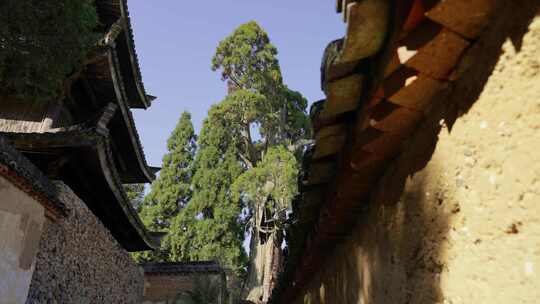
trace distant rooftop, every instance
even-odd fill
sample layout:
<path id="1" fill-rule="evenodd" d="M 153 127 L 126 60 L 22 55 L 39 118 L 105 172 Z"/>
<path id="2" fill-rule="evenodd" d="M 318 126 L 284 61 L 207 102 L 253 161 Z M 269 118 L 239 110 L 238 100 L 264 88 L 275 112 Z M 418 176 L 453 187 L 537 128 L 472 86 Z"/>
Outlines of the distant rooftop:
<path id="1" fill-rule="evenodd" d="M 223 269 L 217 262 L 213 261 L 194 261 L 190 262 L 173 262 L 151 263 L 141 263 L 140 266 L 144 268 L 145 275 L 182 275 L 205 274 L 219 274 L 223 273 Z"/>

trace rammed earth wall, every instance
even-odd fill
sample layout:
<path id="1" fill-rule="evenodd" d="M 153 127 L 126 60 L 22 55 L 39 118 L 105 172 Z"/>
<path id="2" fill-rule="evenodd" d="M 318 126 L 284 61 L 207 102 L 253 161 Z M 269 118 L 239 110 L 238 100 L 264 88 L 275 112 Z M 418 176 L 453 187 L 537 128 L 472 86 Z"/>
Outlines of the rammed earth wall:
<path id="1" fill-rule="evenodd" d="M 337 248 L 306 289 L 297 299 L 297 303 L 358 303 L 371 304 L 394 303 L 425 304 L 446 303 L 537 303 L 540 298 L 540 31 L 540 16 L 529 22 L 531 12 L 516 7 L 509 11 L 496 13 L 503 16 L 488 29 L 487 38 L 470 53 L 474 69 L 467 73 L 455 84 L 456 94 L 451 98 L 435 102 L 428 117 L 407 144 L 402 154 L 393 162 L 366 205 L 366 210 L 358 215 L 358 224 L 350 237 Z M 452 115 L 450 104 L 458 104 L 462 116 L 450 127 L 443 125 Z"/>
<path id="2" fill-rule="evenodd" d="M 142 272 L 129 255 L 116 241 L 109 232 L 89 210 L 83 202 L 64 183 L 56 182 L 60 200 L 65 204 L 68 211 L 68 217 L 60 219 L 56 222 L 46 221 L 36 260 L 36 264 L 26 304 L 49 303 L 83 304 L 88 303 L 141 303 L 143 292 L 143 276 Z"/>

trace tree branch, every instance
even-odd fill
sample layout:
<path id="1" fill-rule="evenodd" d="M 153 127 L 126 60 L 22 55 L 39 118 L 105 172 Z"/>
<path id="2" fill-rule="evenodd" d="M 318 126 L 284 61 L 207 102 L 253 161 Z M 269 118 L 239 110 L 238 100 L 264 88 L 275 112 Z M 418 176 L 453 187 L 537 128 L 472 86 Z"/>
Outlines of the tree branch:
<path id="1" fill-rule="evenodd" d="M 295 152 L 300 148 L 304 147 L 305 146 L 310 145 L 315 143 L 315 140 L 309 139 L 301 139 L 294 143 L 292 144 L 287 147 L 289 151 L 294 153 Z"/>
<path id="2" fill-rule="evenodd" d="M 244 155 L 242 154 L 244 153 L 239 153 L 239 155 L 242 160 L 246 165 L 249 169 L 255 168 L 254 167 L 254 165 L 249 158 L 248 158 Z"/>

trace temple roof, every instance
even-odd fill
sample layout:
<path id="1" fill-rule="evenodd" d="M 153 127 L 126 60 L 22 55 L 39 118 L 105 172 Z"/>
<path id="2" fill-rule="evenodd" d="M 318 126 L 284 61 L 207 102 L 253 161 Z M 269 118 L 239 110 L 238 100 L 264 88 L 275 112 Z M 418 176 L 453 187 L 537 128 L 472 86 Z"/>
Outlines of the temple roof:
<path id="1" fill-rule="evenodd" d="M 95 0 L 100 23 L 105 32 L 95 49 L 89 53 L 81 68 L 65 79 L 63 100 L 31 102 L 17 100 L 0 95 L 0 132 L 37 167 L 50 177 L 62 180 L 81 198 L 110 231 L 123 247 L 130 251 L 137 251 L 155 248 L 157 242 L 146 230 L 129 202 L 123 189 L 123 184 L 136 183 L 149 183 L 154 179 L 157 168 L 148 166 L 130 108 L 147 108 L 155 97 L 146 94 L 142 80 L 127 7 L 127 0 Z"/>
<path id="2" fill-rule="evenodd" d="M 439 117 L 440 107 L 447 107 L 449 113 L 457 111 L 452 103 L 444 103 L 457 89 L 455 82 L 469 72 L 475 57 L 479 58 L 477 47 L 481 47 L 482 31 L 490 22 L 497 8 L 497 1 L 474 0 L 470 1 L 448 0 L 413 0 L 399 1 L 371 0 L 361 1 L 337 0 L 337 11 L 342 13 L 347 28 L 345 37 L 330 43 L 325 51 L 321 68 L 321 83 L 327 99 L 314 104 L 310 112 L 315 135 L 315 146 L 306 153 L 299 187 L 301 194 L 293 203 L 293 216 L 291 224 L 286 233 L 289 247 L 284 269 L 273 292 L 271 303 L 292 303 L 306 286 L 336 245 L 343 241 L 357 223 L 358 213 L 365 209 L 373 191 L 385 191 L 376 187 L 378 180 L 389 170 L 401 175 L 400 168 L 391 168 L 392 160 L 401 154 L 404 145 L 411 145 L 409 138 L 428 116 Z M 455 112 L 455 117 L 440 121 L 450 128 L 457 116 Z M 415 156 L 409 156 L 411 163 L 416 163 Z"/>
<path id="3" fill-rule="evenodd" d="M 143 263 L 139 265 L 144 268 L 145 275 L 162 275 L 185 276 L 200 274 L 221 274 L 224 272 L 218 262 L 212 261 L 195 261 L 191 262 L 174 262 L 152 263 Z"/>
<path id="4" fill-rule="evenodd" d="M 65 91 L 66 97 L 60 101 L 23 102 L 1 95 L 0 131 L 6 132 L 37 133 L 48 132 L 52 129 L 79 124 L 91 118 L 110 102 L 116 102 L 120 111 L 112 120 L 109 129 L 113 139 L 112 143 L 117 164 L 123 183 L 150 183 L 155 177 L 156 169 L 148 166 L 132 114 L 131 108 L 147 108 L 155 97 L 146 94 L 141 78 L 126 2 L 110 0 L 111 1 L 96 1 L 97 9 L 101 25 L 105 28 L 106 32 L 98 47 L 89 54 L 81 70 L 68 77 L 64 86 L 70 88 Z"/>
<path id="5" fill-rule="evenodd" d="M 138 57 L 136 52 L 133 32 L 128 9 L 127 0 L 97 0 L 95 3 L 97 7 L 97 11 L 101 22 L 108 28 L 114 25 L 120 20 L 119 24 L 122 29 L 113 46 L 118 55 L 118 62 L 123 80 L 126 84 L 126 93 L 129 106 L 133 108 L 148 108 L 155 97 L 147 94 L 145 90 L 141 75 Z"/>
<path id="6" fill-rule="evenodd" d="M 114 160 L 112 140 L 108 126 L 117 109 L 116 105 L 112 103 L 103 110 L 101 115 L 92 120 L 66 128 L 57 128 L 44 133 L 0 133 L 20 151 L 26 154 L 33 163 L 52 178 L 61 180 L 69 186 L 85 203 L 124 248 L 129 251 L 139 251 L 153 249 L 159 246 L 155 239 L 147 230 L 125 194 L 122 181 Z"/>
<path id="7" fill-rule="evenodd" d="M 141 75 L 138 57 L 135 48 L 135 43 L 128 10 L 127 0 L 97 0 L 96 4 L 100 21 L 110 30 L 115 27 L 120 27 L 120 31 L 108 45 L 108 65 L 111 76 L 110 80 L 114 85 L 114 92 L 124 119 L 125 130 L 115 139 L 124 143 L 118 143 L 118 147 L 133 147 L 129 149 L 122 149 L 128 160 L 126 162 L 130 164 L 137 163 L 137 166 L 125 166 L 130 172 L 124 178 L 124 183 L 132 183 L 151 182 L 155 177 L 154 171 L 147 165 L 139 136 L 136 129 L 130 108 L 148 108 L 156 97 L 147 94 L 145 90 Z M 88 77 L 99 83 L 98 76 L 103 70 L 98 69 L 90 70 L 98 73 Z"/>

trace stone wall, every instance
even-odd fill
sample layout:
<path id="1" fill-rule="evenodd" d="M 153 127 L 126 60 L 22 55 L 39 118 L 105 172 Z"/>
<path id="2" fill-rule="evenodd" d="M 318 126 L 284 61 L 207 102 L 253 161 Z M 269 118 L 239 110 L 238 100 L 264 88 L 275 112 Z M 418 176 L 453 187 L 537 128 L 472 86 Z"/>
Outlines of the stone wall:
<path id="1" fill-rule="evenodd" d="M 44 207 L 33 198 L 18 188 L 11 182 L 0 176 L 0 263 L 0 302 L 14 304 L 25 302 L 35 266 L 35 258 L 45 218 Z"/>
<path id="2" fill-rule="evenodd" d="M 381 180 L 362 213 L 358 217 L 358 225 L 348 239 L 337 248 L 299 299 L 297 303 L 406 303 L 410 304 L 509 303 L 537 303 L 540 296 L 540 136 L 540 16 L 529 24 L 530 11 L 500 12 L 503 17 L 489 29 L 488 38 L 469 54 L 477 54 L 471 62 L 474 69 L 455 85 L 456 93 L 450 99 L 437 102 L 430 110 L 431 115 L 418 130 Z M 455 115 L 450 104 L 458 104 L 461 117 L 454 122 Z"/>
<path id="3" fill-rule="evenodd" d="M 109 232 L 89 210 L 83 202 L 63 183 L 56 182 L 59 198 L 65 204 L 68 211 L 68 216 L 55 222 L 47 221 L 45 226 L 36 260 L 36 266 L 26 304 L 49 303 L 141 303 L 143 290 L 143 276 L 142 272 L 129 255 L 115 240 Z"/>

